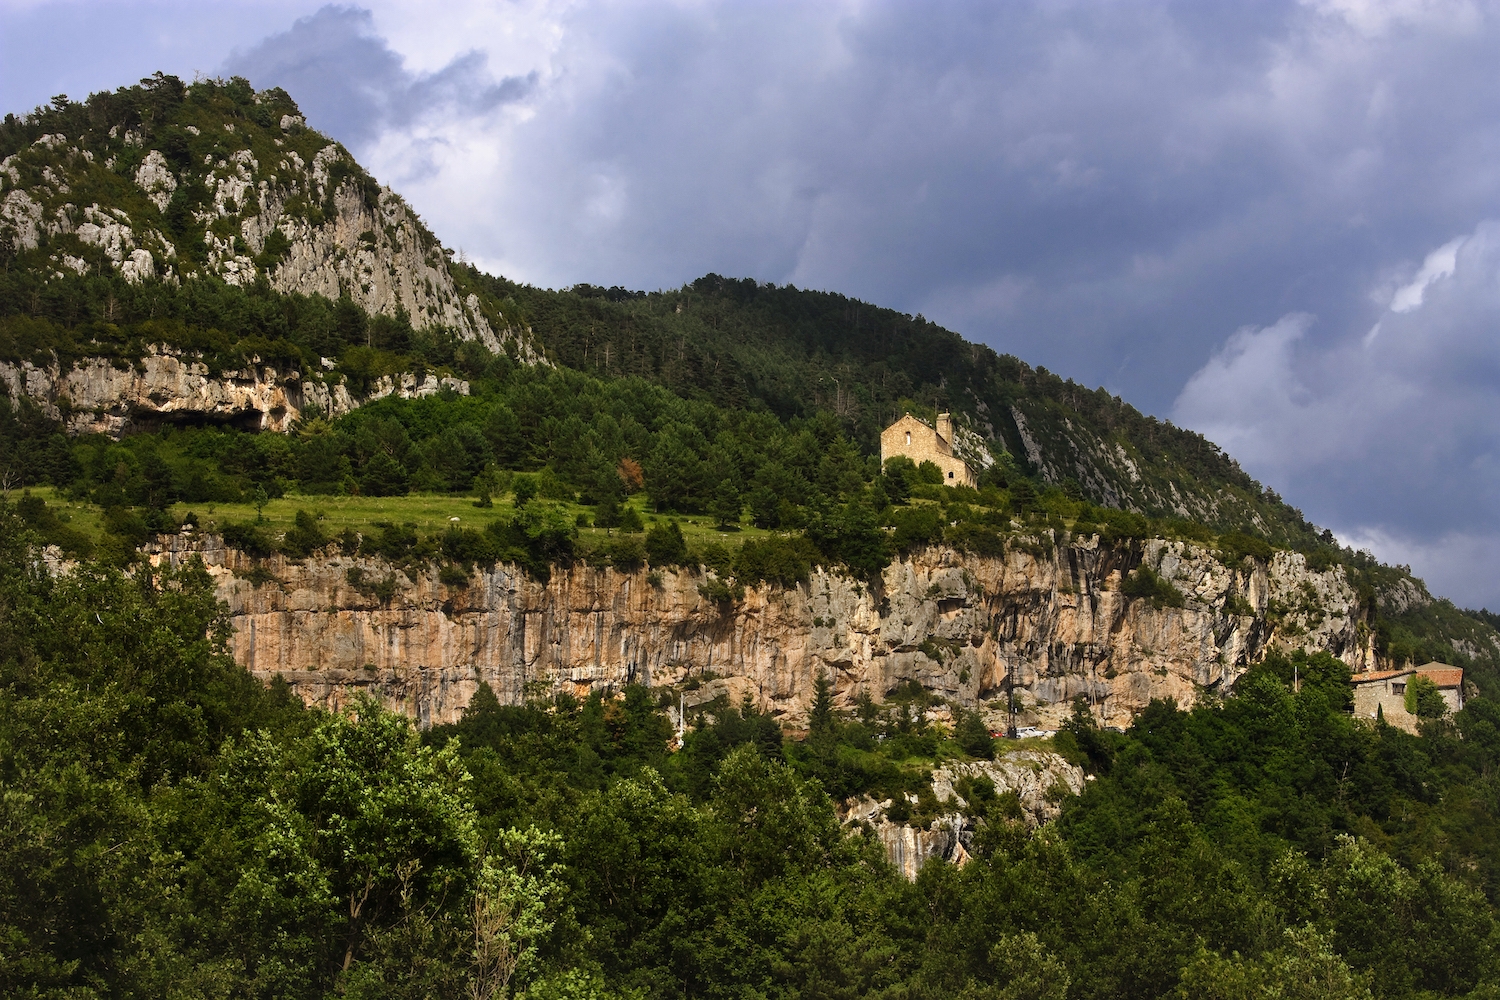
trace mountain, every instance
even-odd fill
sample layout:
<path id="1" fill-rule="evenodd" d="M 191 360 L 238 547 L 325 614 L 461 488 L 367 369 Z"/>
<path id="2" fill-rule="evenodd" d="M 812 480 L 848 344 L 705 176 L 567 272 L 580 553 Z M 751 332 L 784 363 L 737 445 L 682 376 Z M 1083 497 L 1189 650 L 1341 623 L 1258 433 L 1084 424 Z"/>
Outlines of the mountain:
<path id="1" fill-rule="evenodd" d="M 838 295 L 707 275 L 678 290 L 648 293 L 580 286 L 562 292 L 537 289 L 483 275 L 469 267 L 467 281 L 485 288 L 537 334 L 560 363 L 607 377 L 634 375 L 735 406 L 766 408 L 784 418 L 831 409 L 864 447 L 874 449 L 881 429 L 907 409 L 928 414 L 953 410 L 997 454 L 1010 455 L 1021 471 L 1105 506 L 1132 510 L 1158 517 L 1181 517 L 1223 529 L 1250 529 L 1284 545 L 1308 548 L 1330 540 L 1205 437 L 1145 415 L 1103 389 L 1092 390 L 972 342 L 929 321 Z"/>
<path id="2" fill-rule="evenodd" d="M 590 286 L 548 291 L 485 274 L 454 259 L 395 192 L 378 184 L 340 145 L 308 127 L 284 91 L 256 91 L 244 79 L 193 83 L 160 74 L 135 85 L 0 122 L 0 382 L 17 405 L 4 432 L 7 465 L 23 482 L 52 482 L 99 499 L 204 498 L 340 489 L 469 489 L 484 466 L 554 475 L 553 493 L 592 504 L 622 458 L 646 465 L 648 493 L 657 509 L 694 513 L 728 502 L 751 506 L 757 526 L 824 531 L 826 502 L 851 503 L 850 483 L 871 481 L 858 459 L 876 452 L 879 430 L 902 412 L 951 411 L 989 499 L 1018 515 L 1052 517 L 1048 531 L 1109 523 L 1108 510 L 1143 516 L 1107 527 L 1116 536 L 1177 538 L 1267 560 L 1273 547 L 1298 552 L 1317 573 L 1339 564 L 1384 662 L 1446 656 L 1489 674 L 1500 665 L 1500 643 L 1489 623 L 1433 599 L 1410 574 L 1341 548 L 1205 437 L 1143 414 L 1102 389 L 1091 390 L 916 317 L 830 293 L 707 275 L 677 290 L 648 292 Z M 152 446 L 177 479 L 166 491 L 150 489 L 131 448 L 123 491 L 102 481 L 106 450 L 53 440 L 54 431 L 119 437 L 169 426 L 289 431 L 315 416 L 334 421 L 376 400 L 470 395 L 486 400 L 436 419 L 383 410 L 403 427 L 393 444 L 338 430 L 317 442 L 295 437 L 287 454 L 203 465 L 196 444 Z M 845 471 L 828 472 L 830 450 Z"/>
<path id="3" fill-rule="evenodd" d="M 561 364 L 606 376 L 635 375 L 733 406 L 764 407 L 784 418 L 830 408 L 866 448 L 903 408 L 957 411 L 988 445 L 1047 483 L 1068 484 L 1096 503 L 1227 527 L 1249 527 L 1282 544 L 1313 544 L 1313 528 L 1203 437 L 1150 418 L 1102 390 L 1092 391 L 964 339 L 925 320 L 833 294 L 706 276 L 677 291 L 652 294 L 579 286 L 561 293 L 517 285 L 457 264 L 397 194 L 375 182 L 339 144 L 306 127 L 295 103 L 281 90 L 257 92 L 244 80 L 192 84 L 159 74 L 139 85 L 5 119 L 0 134 L 0 249 L 11 268 L 46 277 L 113 273 L 133 284 L 210 278 L 244 289 L 262 282 L 275 292 L 348 302 L 373 317 L 406 317 L 414 330 L 441 329 L 530 363 L 542 360 L 542 344 Z M 105 304 L 105 320 L 124 307 Z M 9 305 L 6 313 L 43 311 Z"/>
<path id="4" fill-rule="evenodd" d="M 1126 998 L 1201 997 L 1494 998 L 1500 977 L 1499 618 L 1434 599 L 1409 571 L 1339 547 L 1207 440 L 916 318 L 835 295 L 709 275 L 675 291 L 529 288 L 454 262 L 404 204 L 301 118 L 285 93 L 162 77 L 5 121 L 0 128 L 0 886 L 0 996 L 639 998 L 643 997 Z M 876 457 L 879 428 L 901 411 L 954 413 L 979 485 L 948 488 L 938 470 Z M 1466 668 L 1463 709 L 1406 673 L 1407 692 L 1356 718 L 1350 672 L 1436 659 Z"/>
<path id="5" fill-rule="evenodd" d="M 400 197 L 374 181 L 342 146 L 306 126 L 295 104 L 280 90 L 256 92 L 243 79 L 189 85 L 159 73 L 138 86 L 92 96 L 87 103 L 58 102 L 21 119 L 9 114 L 0 126 L 0 230 L 6 267 L 45 276 L 116 274 L 132 284 L 214 279 L 245 288 L 263 281 L 276 292 L 348 301 L 372 316 L 404 317 L 416 331 L 441 327 L 497 353 L 508 350 L 528 361 L 538 356 L 528 337 L 472 295 L 461 295 L 450 274 L 449 255 Z"/>

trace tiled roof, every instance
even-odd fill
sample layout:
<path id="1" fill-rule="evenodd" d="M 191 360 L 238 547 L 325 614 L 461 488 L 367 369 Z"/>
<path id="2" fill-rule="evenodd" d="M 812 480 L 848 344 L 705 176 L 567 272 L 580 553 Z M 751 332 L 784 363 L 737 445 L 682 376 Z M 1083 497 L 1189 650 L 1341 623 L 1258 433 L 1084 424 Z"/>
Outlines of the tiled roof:
<path id="1" fill-rule="evenodd" d="M 1354 685 L 1375 682 L 1415 673 L 1431 679 L 1439 688 L 1460 687 L 1463 679 L 1463 669 L 1446 664 L 1434 662 L 1418 667 L 1395 670 L 1378 671 L 1352 674 L 1351 680 Z"/>
<path id="2" fill-rule="evenodd" d="M 1453 687 L 1460 687 L 1463 680 L 1463 669 L 1435 661 L 1416 668 L 1417 673 L 1429 678 L 1440 688 Z"/>
<path id="3" fill-rule="evenodd" d="M 1355 684 L 1386 680 L 1395 677 L 1410 674 L 1415 672 L 1413 668 L 1405 669 L 1369 672 L 1353 674 L 1351 680 Z"/>

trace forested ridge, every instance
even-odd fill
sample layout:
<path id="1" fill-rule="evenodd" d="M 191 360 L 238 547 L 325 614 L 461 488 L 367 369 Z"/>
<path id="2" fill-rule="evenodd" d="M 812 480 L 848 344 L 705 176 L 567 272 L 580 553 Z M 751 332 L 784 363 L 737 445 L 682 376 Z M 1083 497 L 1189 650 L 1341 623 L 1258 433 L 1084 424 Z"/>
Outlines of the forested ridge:
<path id="1" fill-rule="evenodd" d="M 1147 416 L 1103 390 L 1091 390 L 956 335 L 927 320 L 834 294 L 707 275 L 679 289 L 651 293 L 583 285 L 557 291 L 517 284 L 454 261 L 418 221 L 414 237 L 429 259 L 444 260 L 461 297 L 474 293 L 481 313 L 497 324 L 530 326 L 556 362 L 603 377 L 634 376 L 735 409 L 764 409 L 783 419 L 832 411 L 863 451 L 875 447 L 880 429 L 903 410 L 963 413 L 973 428 L 1047 484 L 1076 486 L 1091 501 L 1157 516 L 1180 514 L 1222 529 L 1252 524 L 1279 544 L 1307 543 L 1314 529 L 1204 437 Z M 0 122 L 0 195 L 24 191 L 44 213 L 124 212 L 138 228 L 156 225 L 182 252 L 151 244 L 159 268 L 199 277 L 187 285 L 209 285 L 226 254 L 235 254 L 262 287 L 289 249 L 285 232 L 333 217 L 335 193 L 346 188 L 372 206 L 381 199 L 375 181 L 326 137 L 304 127 L 293 99 L 281 90 L 256 91 L 248 80 L 184 82 L 159 73 L 139 85 L 52 104 Z M 225 362 L 236 354 L 296 364 L 320 378 L 319 357 L 335 358 L 340 374 L 357 385 L 412 364 L 450 364 L 463 345 L 419 317 L 389 315 L 360 320 L 348 298 L 325 309 L 294 296 L 225 298 L 211 291 L 132 290 L 110 263 L 110 246 L 72 233 L 73 220 L 28 247 L 14 225 L 0 225 L 0 316 L 9 322 L 0 342 L 8 356 L 54 350 L 64 362 L 93 349 L 113 356 L 161 341 Z M 229 205 L 207 175 L 245 153 L 265 172 L 294 153 L 309 164 L 330 147 L 340 152 L 328 165 L 323 202 L 302 191 L 280 204 L 276 225 L 262 225 L 257 198 Z M 179 180 L 158 207 L 132 177 L 154 148 Z M 347 252 L 377 246 L 373 231 Z M 97 280 L 69 281 L 76 268 Z"/>

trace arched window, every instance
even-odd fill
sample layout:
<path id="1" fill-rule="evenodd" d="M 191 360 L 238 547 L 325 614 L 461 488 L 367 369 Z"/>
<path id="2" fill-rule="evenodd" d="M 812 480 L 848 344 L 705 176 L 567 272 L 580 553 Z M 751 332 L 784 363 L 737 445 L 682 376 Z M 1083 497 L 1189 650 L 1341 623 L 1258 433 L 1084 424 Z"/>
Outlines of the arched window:
<path id="1" fill-rule="evenodd" d="M 954 477 L 954 473 L 953 471 L 949 471 L 948 476 L 948 478 L 953 479 Z"/>
<path id="2" fill-rule="evenodd" d="M 905 442 L 908 447 L 911 443 L 911 432 L 907 431 L 905 436 L 906 440 Z"/>

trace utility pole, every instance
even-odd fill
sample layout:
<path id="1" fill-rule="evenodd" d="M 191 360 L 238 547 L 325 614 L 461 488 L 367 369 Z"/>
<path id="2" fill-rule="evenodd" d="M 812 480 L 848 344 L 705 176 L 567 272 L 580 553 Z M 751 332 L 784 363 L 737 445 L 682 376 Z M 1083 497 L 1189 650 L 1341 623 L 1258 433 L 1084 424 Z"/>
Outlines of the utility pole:
<path id="1" fill-rule="evenodd" d="M 1007 671 L 1007 697 L 1008 723 L 1006 733 L 1008 739 L 1016 739 L 1018 735 L 1015 719 L 1014 670 L 1011 666 Z"/>

